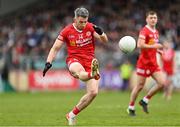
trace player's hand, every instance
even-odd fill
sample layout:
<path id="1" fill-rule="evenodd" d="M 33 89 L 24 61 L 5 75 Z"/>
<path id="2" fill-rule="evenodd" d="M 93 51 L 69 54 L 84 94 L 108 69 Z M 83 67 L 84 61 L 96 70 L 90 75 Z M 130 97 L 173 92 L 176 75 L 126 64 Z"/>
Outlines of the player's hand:
<path id="1" fill-rule="evenodd" d="M 102 28 L 99 27 L 95 25 L 93 27 L 97 34 L 98 33 L 100 35 L 104 34 L 103 33 L 103 32 Z"/>
<path id="2" fill-rule="evenodd" d="M 154 48 L 159 49 L 163 49 L 163 45 L 158 43 L 156 43 L 155 45 L 154 43 Z"/>
<path id="3" fill-rule="evenodd" d="M 163 55 L 163 50 L 157 49 L 157 52 L 161 55 Z"/>
<path id="4" fill-rule="evenodd" d="M 44 77 L 46 73 L 52 66 L 52 64 L 48 62 L 46 62 L 45 65 L 43 72 L 43 77 Z"/>

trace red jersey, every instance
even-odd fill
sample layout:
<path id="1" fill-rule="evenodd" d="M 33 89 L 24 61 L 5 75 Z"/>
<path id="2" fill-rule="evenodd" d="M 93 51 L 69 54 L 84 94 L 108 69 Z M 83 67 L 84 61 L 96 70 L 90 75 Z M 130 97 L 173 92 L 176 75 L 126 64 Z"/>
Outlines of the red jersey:
<path id="1" fill-rule="evenodd" d="M 173 74 L 174 62 L 174 58 L 175 54 L 173 49 L 166 49 L 168 50 L 164 50 L 162 57 L 163 65 L 163 69 L 168 75 L 172 75 Z"/>
<path id="2" fill-rule="evenodd" d="M 141 52 L 137 63 L 137 67 L 140 68 L 150 68 L 148 69 L 158 68 L 158 66 L 156 58 L 157 49 L 147 49 L 143 48 L 142 50 L 141 48 Z M 139 36 L 139 38 L 141 38 L 145 39 L 145 43 L 149 45 L 151 45 L 155 43 L 158 43 L 159 41 L 159 34 L 157 30 L 154 30 L 149 27 L 147 25 L 141 29 Z"/>
<path id="3" fill-rule="evenodd" d="M 60 33 L 58 37 L 59 40 L 61 40 L 66 43 L 67 47 L 68 54 L 68 58 L 77 58 L 75 57 L 86 59 L 95 57 L 94 56 L 94 52 L 95 48 L 94 41 L 94 37 L 93 35 L 94 31 L 93 24 L 88 22 L 85 27 L 82 31 L 78 30 L 74 25 L 75 24 L 71 24 L 65 27 Z"/>

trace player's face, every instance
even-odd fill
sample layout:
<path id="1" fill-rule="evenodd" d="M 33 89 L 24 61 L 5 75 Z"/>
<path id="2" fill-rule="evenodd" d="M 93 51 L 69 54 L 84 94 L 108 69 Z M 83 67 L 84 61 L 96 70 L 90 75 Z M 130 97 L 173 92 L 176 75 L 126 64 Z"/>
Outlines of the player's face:
<path id="1" fill-rule="evenodd" d="M 76 26 L 79 30 L 83 30 L 85 27 L 87 23 L 88 19 L 88 17 L 86 18 L 81 17 L 77 17 L 76 19 L 75 17 L 75 22 Z"/>
<path id="2" fill-rule="evenodd" d="M 148 15 L 146 19 L 147 24 L 151 26 L 151 27 L 155 27 L 155 26 L 157 23 L 157 15 L 155 14 L 153 15 Z"/>

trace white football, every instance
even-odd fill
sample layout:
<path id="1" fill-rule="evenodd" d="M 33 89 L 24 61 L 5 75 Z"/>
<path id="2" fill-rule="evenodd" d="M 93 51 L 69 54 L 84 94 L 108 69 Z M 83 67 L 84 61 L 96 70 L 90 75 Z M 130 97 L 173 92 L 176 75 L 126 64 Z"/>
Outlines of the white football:
<path id="1" fill-rule="evenodd" d="M 130 53 L 134 51 L 136 47 L 136 43 L 135 39 L 131 36 L 126 36 L 122 37 L 119 41 L 119 46 L 121 51 L 125 53 Z"/>

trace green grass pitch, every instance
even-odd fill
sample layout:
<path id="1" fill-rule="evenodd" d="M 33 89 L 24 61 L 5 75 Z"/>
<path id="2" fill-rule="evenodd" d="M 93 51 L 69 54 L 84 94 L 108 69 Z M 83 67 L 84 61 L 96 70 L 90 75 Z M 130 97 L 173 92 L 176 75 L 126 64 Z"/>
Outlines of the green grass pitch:
<path id="1" fill-rule="evenodd" d="M 149 105 L 150 114 L 146 114 L 142 111 L 140 106 L 136 104 L 136 109 L 137 117 L 129 117 L 126 112 L 126 110 L 129 100 L 130 92 L 110 91 L 101 91 L 97 97 L 89 107 L 79 114 L 77 118 L 77 125 L 80 126 L 180 126 L 180 93 L 174 93 L 171 101 L 167 101 L 162 98 L 162 92 L 153 97 Z M 75 91 L 71 92 L 52 92 L 18 93 L 0 93 L 0 126 L 66 126 L 65 114 L 72 109 L 73 106 L 77 103 L 80 98 L 84 93 L 84 91 Z M 145 93 L 141 93 L 139 96 L 137 102 L 141 99 Z"/>

